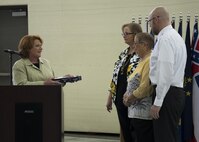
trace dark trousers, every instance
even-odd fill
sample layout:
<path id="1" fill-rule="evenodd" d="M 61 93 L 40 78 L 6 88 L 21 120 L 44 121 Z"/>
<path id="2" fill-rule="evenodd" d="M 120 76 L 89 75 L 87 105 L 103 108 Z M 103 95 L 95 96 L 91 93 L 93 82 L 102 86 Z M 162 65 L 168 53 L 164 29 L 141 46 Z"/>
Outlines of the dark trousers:
<path id="1" fill-rule="evenodd" d="M 185 100 L 185 94 L 182 88 L 173 87 L 171 86 L 165 97 L 164 101 L 159 113 L 159 119 L 153 120 L 154 134 L 155 142 L 179 142 L 179 137 L 178 126 L 181 115 L 184 108 Z M 156 95 L 154 90 L 154 95 L 153 93 L 154 99 Z"/>
<path id="2" fill-rule="evenodd" d="M 128 108 L 124 106 L 119 105 L 121 106 L 119 107 L 116 105 L 118 116 L 118 117 L 122 131 L 125 142 L 135 142 L 134 134 L 131 132 L 134 132 L 131 127 L 130 122 L 130 118 L 128 118 Z"/>
<path id="3" fill-rule="evenodd" d="M 153 121 L 151 120 L 147 120 L 132 118 L 131 121 L 131 125 L 133 126 L 137 140 L 137 142 L 154 142 L 153 127 Z"/>

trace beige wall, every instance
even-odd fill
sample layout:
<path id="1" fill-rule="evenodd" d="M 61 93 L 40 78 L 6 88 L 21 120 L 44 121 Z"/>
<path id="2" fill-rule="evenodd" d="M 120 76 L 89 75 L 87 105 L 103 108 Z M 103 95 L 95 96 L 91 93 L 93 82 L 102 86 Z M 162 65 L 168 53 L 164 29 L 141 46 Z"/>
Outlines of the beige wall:
<path id="1" fill-rule="evenodd" d="M 143 17 L 142 25 L 145 29 L 145 18 L 154 7 L 160 5 L 167 6 L 171 13 L 175 13 L 177 23 L 179 14 L 181 11 L 184 16 L 184 31 L 187 12 L 190 12 L 193 24 L 194 14 L 199 14 L 199 1 L 197 0 L 146 0 L 62 0 L 0 0 L 0 5 L 8 5 L 27 4 L 29 12 L 28 23 L 29 21 L 29 34 L 34 34 L 39 35 L 44 39 L 43 52 L 43 56 L 52 62 L 51 63 L 58 77 L 68 73 L 82 76 L 83 80 L 72 84 L 68 84 L 64 87 L 65 97 L 64 101 L 65 123 L 64 125 L 65 131 L 102 132 L 119 133 L 119 127 L 115 107 L 111 113 L 106 112 L 105 106 L 108 92 L 109 83 L 112 76 L 113 64 L 121 50 L 122 50 L 126 47 L 121 36 L 121 26 L 125 23 L 131 22 L 133 16 L 137 20 L 139 16 Z"/>

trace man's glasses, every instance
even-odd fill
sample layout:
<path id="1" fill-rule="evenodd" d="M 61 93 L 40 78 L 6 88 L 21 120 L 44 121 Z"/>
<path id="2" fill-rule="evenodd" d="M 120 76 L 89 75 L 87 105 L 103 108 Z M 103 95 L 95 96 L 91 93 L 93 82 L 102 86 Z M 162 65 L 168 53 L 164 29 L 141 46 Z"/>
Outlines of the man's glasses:
<path id="1" fill-rule="evenodd" d="M 121 34 L 122 36 L 135 35 L 137 33 L 130 33 L 126 32 Z"/>
<path id="2" fill-rule="evenodd" d="M 154 17 L 150 18 L 152 19 L 147 20 L 147 23 L 149 23 L 149 22 L 154 20 L 155 19 L 160 17 L 161 16 L 156 16 Z"/>

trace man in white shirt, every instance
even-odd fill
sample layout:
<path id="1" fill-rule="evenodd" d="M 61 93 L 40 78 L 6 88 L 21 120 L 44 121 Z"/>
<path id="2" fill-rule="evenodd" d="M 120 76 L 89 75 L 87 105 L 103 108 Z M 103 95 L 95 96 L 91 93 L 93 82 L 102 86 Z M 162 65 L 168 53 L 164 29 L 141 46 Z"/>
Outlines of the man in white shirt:
<path id="1" fill-rule="evenodd" d="M 180 117 L 184 107 L 185 95 L 183 90 L 183 86 L 184 72 L 187 58 L 185 42 L 175 29 L 173 29 L 170 23 L 169 14 L 165 7 L 157 7 L 150 13 L 148 22 L 151 27 L 152 31 L 157 37 L 157 41 L 155 45 L 151 55 L 150 68 L 150 73 L 149 75 L 151 83 L 153 84 L 155 89 L 153 94 L 154 100 L 150 113 L 153 118 L 154 134 L 155 138 L 155 142 L 178 142 L 178 131 L 177 129 Z"/>

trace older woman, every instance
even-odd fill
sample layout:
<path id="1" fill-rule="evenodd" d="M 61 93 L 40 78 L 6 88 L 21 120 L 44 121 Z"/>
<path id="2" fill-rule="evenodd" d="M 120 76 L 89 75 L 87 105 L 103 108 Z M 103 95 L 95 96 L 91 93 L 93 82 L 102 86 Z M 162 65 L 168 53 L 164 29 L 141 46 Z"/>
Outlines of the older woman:
<path id="1" fill-rule="evenodd" d="M 134 38 L 136 34 L 142 32 L 141 26 L 139 24 L 135 23 L 131 23 L 127 24 L 122 25 L 122 35 L 124 39 L 125 42 L 129 47 L 122 51 L 118 59 L 115 63 L 113 74 L 113 77 L 111 82 L 110 87 L 108 98 L 106 106 L 108 111 L 110 112 L 112 108 L 112 100 L 114 100 L 115 105 L 117 109 L 117 112 L 121 129 L 122 134 L 125 142 L 133 142 L 135 141 L 131 134 L 130 127 L 130 120 L 128 117 L 128 109 L 123 103 L 123 94 L 125 93 L 127 85 L 127 79 L 129 76 L 135 69 L 138 63 L 139 59 L 139 57 L 135 54 L 134 43 Z"/>
<path id="2" fill-rule="evenodd" d="M 41 38 L 39 36 L 31 35 L 26 35 L 20 40 L 19 44 L 18 49 L 20 53 L 22 58 L 20 60 L 16 61 L 14 65 L 13 66 L 13 84 L 16 85 L 56 85 L 61 84 L 57 81 L 53 81 L 52 78 L 54 78 L 54 73 L 49 63 L 46 59 L 41 58 L 42 46 L 43 42 Z"/>
<path id="3" fill-rule="evenodd" d="M 152 36 L 147 33 L 140 33 L 135 36 L 134 43 L 135 47 L 135 51 L 138 55 L 140 57 L 140 61 L 137 67 L 134 71 L 130 76 L 128 80 L 128 84 L 126 93 L 124 95 L 123 101 L 126 106 L 129 106 L 128 115 L 130 119 L 131 117 L 131 124 L 134 129 L 136 135 L 137 141 L 138 142 L 154 142 L 152 117 L 150 115 L 150 109 L 152 105 L 152 96 L 153 88 L 151 84 L 150 85 L 149 74 L 149 66 L 151 51 L 154 45 L 154 40 Z"/>

